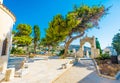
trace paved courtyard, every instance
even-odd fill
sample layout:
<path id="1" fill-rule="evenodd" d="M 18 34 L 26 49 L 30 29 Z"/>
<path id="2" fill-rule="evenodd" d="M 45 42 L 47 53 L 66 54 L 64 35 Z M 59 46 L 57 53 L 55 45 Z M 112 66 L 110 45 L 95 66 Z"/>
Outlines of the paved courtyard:
<path id="1" fill-rule="evenodd" d="M 71 60 L 69 59 L 58 59 L 54 58 L 54 59 L 51 58 L 47 60 L 37 60 L 36 58 L 36 61 L 31 63 L 28 63 L 29 68 L 28 68 L 29 73 L 21 77 L 18 77 L 13 79 L 8 82 L 1 82 L 4 83 L 120 83 L 120 80 L 111 80 L 106 78 L 100 77 L 96 74 L 96 70 L 92 61 L 93 60 L 79 60 L 79 61 L 76 65 L 72 67 L 72 65 L 70 65 L 66 68 L 68 69 L 61 69 L 61 64 L 66 63 L 67 63 Z"/>
<path id="2" fill-rule="evenodd" d="M 95 71 L 94 65 L 92 61 L 93 60 L 80 60 L 79 63 L 72 67 L 66 72 L 55 81 L 53 82 L 56 83 L 120 83 L 120 80 L 113 80 L 101 77 L 99 77 Z"/>
<path id="3" fill-rule="evenodd" d="M 72 64 L 67 67 L 67 69 L 61 69 L 61 64 L 62 64 L 66 63 L 70 61 L 70 59 L 49 59 L 47 60 L 37 60 L 31 63 L 28 63 L 28 68 L 29 66 L 28 71 L 29 73 L 21 77 L 18 77 L 13 79 L 8 82 L 1 82 L 4 83 L 52 83 L 52 81 L 68 69 L 72 66 Z"/>

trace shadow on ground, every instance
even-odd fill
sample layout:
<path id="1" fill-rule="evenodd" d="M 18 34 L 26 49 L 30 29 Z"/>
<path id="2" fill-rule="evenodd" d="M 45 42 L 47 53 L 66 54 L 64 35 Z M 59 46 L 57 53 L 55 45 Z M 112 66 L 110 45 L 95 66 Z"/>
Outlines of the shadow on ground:
<path id="1" fill-rule="evenodd" d="M 77 67 L 85 67 L 89 70 L 93 70 L 93 72 L 88 75 L 78 82 L 79 83 L 120 83 L 120 79 L 118 80 L 114 80 L 106 78 L 100 77 L 95 70 L 96 70 L 94 66 L 94 63 L 87 60 L 85 61 L 86 60 L 83 61 L 82 60 L 78 61 L 78 63 L 74 66 Z M 91 59 L 91 61 L 92 61 L 92 60 Z M 88 61 L 88 62 L 87 63 L 87 61 Z"/>
<path id="2" fill-rule="evenodd" d="M 76 83 L 120 83 L 120 79 L 118 80 L 113 80 L 106 78 L 105 78 L 98 76 L 98 75 L 95 71 L 91 73 L 84 78 L 78 82 Z"/>

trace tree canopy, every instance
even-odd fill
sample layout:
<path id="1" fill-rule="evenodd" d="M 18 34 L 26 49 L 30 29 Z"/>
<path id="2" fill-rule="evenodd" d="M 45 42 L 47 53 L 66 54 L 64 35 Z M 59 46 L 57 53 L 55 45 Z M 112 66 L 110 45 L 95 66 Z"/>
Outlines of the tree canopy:
<path id="1" fill-rule="evenodd" d="M 91 7 L 86 5 L 82 5 L 79 7 L 74 8 L 74 10 L 68 13 L 65 17 L 61 15 L 56 15 L 53 19 L 49 24 L 49 26 L 47 30 L 46 31 L 46 36 L 45 40 L 46 38 L 49 40 L 46 40 L 52 44 L 50 45 L 57 43 L 58 43 L 62 41 L 65 41 L 65 50 L 64 55 L 68 54 L 67 53 L 68 48 L 71 42 L 74 40 L 83 36 L 87 30 L 92 28 L 97 27 L 98 29 L 99 25 L 98 21 L 99 22 L 101 18 L 102 17 L 107 13 L 105 12 L 109 9 L 107 8 L 106 10 L 104 6 L 95 6 Z"/>
<path id="2" fill-rule="evenodd" d="M 38 25 L 35 25 L 33 28 L 33 35 L 34 39 L 33 37 L 34 46 L 34 50 L 36 53 L 36 46 L 37 48 L 39 41 L 40 43 L 40 29 Z"/>
<path id="3" fill-rule="evenodd" d="M 100 54 L 102 54 L 102 50 L 100 44 L 98 40 L 98 38 L 96 38 L 96 48 L 100 50 Z"/>
<path id="4" fill-rule="evenodd" d="M 116 50 L 118 55 L 120 55 L 120 33 L 116 33 L 118 34 L 114 35 L 112 42 L 112 44 L 115 50 Z"/>
<path id="5" fill-rule="evenodd" d="M 19 24 L 17 27 L 17 31 L 13 39 L 13 43 L 19 45 L 26 46 L 31 44 L 32 43 L 32 39 L 30 35 L 32 33 L 32 29 L 30 25 L 26 24 Z"/>

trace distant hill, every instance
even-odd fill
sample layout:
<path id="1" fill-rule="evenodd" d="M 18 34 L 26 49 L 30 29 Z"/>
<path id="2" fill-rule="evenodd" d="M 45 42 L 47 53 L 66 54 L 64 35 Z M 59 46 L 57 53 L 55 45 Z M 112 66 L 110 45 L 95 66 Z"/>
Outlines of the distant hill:
<path id="1" fill-rule="evenodd" d="M 69 46 L 69 50 L 77 49 L 75 50 L 78 51 L 80 47 L 80 45 L 71 45 Z M 84 46 L 84 51 L 88 50 L 90 53 L 91 49 L 90 47 L 89 47 Z"/>

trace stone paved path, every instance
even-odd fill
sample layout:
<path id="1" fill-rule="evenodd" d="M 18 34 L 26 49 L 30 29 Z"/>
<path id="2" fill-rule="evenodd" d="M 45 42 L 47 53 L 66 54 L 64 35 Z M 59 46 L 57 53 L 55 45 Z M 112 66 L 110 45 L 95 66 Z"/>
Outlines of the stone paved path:
<path id="1" fill-rule="evenodd" d="M 111 80 L 106 78 L 100 77 L 96 74 L 93 62 L 91 61 L 93 60 L 80 60 L 78 64 L 77 64 L 71 68 L 60 77 L 55 81 L 53 82 L 56 83 L 120 83 L 120 80 Z"/>

